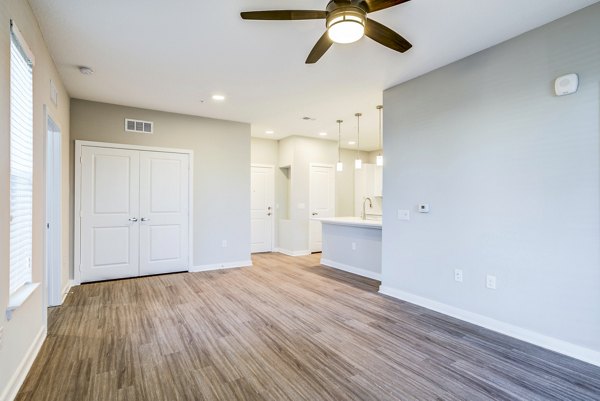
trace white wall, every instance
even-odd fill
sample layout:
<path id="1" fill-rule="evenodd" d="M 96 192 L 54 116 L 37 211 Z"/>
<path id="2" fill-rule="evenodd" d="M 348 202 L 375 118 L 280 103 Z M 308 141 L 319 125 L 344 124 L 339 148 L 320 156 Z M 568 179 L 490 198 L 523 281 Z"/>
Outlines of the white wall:
<path id="1" fill-rule="evenodd" d="M 384 179 L 383 290 L 394 295 L 462 316 L 548 347 L 600 364 L 600 143 L 599 139 L 600 107 L 600 3 L 526 34 L 416 79 L 385 91 Z M 571 72 L 580 74 L 581 84 L 578 94 L 562 97 L 553 96 L 553 82 L 556 77 Z M 485 289 L 486 274 L 497 276 L 497 291 Z M 414 211 L 419 202 L 431 203 L 431 214 L 419 214 Z M 398 221 L 397 209 L 410 209 L 411 221 Z M 453 281 L 454 268 L 464 269 L 464 283 Z"/>
<path id="2" fill-rule="evenodd" d="M 71 130 L 73 139 L 150 146 L 192 149 L 194 153 L 194 220 L 193 224 L 194 242 L 194 266 L 199 267 L 227 265 L 250 261 L 250 125 L 241 123 L 127 107 L 74 99 L 71 103 Z M 155 122 L 154 133 L 150 135 L 127 133 L 123 130 L 125 117 Z M 222 240 L 227 240 L 227 248 L 221 247 Z"/>
<path id="3" fill-rule="evenodd" d="M 0 302 L 0 326 L 4 329 L 3 342 L 0 352 L 0 401 L 13 395 L 24 378 L 28 365 L 44 337 L 46 326 L 42 287 L 38 288 L 22 307 L 15 311 L 11 320 L 6 321 L 5 312 L 9 297 L 9 187 L 9 167 L 10 97 L 9 93 L 10 73 L 10 19 L 14 19 L 34 54 L 36 63 L 33 70 L 34 144 L 33 253 L 32 267 L 34 282 L 42 282 L 44 265 L 45 177 L 44 169 L 45 147 L 45 130 L 43 105 L 47 103 L 49 112 L 62 130 L 63 148 L 63 186 L 62 191 L 63 201 L 63 227 L 69 227 L 68 195 L 69 98 L 47 49 L 35 18 L 27 2 L 22 0 L 3 0 L 0 4 L 0 79 L 2 90 L 0 94 L 0 198 Z M 64 230 L 62 246 L 63 268 L 68 273 L 69 250 L 68 230 Z M 59 93 L 58 107 L 54 106 L 50 100 L 50 78 L 54 81 Z M 68 279 L 68 274 L 63 274 L 62 280 L 65 285 Z"/>
<path id="4" fill-rule="evenodd" d="M 292 136 L 278 141 L 259 138 L 251 138 L 251 163 L 275 165 L 275 202 L 279 207 L 276 211 L 277 220 L 286 220 L 276 223 L 276 247 L 282 246 L 285 250 L 296 251 L 304 251 L 308 249 L 308 226 L 309 212 L 308 208 L 309 168 L 310 163 L 324 163 L 334 165 L 338 161 L 337 148 L 337 142 L 296 136 Z M 344 172 L 336 172 L 336 216 L 352 216 L 354 212 L 354 160 L 357 152 L 345 149 L 341 150 L 341 158 L 344 164 Z M 368 160 L 370 153 L 360 151 L 360 155 L 364 161 Z M 280 167 L 291 167 L 289 179 Z M 306 209 L 298 209 L 299 203 L 305 203 Z M 282 235 L 279 234 L 279 226 L 283 224 Z"/>

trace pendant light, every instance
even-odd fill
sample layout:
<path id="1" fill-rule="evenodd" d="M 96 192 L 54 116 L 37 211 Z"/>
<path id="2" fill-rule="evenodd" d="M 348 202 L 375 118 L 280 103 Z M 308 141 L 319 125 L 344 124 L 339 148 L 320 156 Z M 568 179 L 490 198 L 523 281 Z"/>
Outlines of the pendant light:
<path id="1" fill-rule="evenodd" d="M 336 169 L 339 173 L 343 171 L 343 164 L 341 161 L 341 124 L 344 120 L 337 120 L 338 126 L 338 161 L 336 165 Z"/>
<path id="2" fill-rule="evenodd" d="M 379 112 L 379 153 L 377 157 L 376 158 L 376 165 L 379 166 L 383 166 L 382 145 L 382 113 L 383 105 L 382 105 L 375 106 Z"/>
<path id="3" fill-rule="evenodd" d="M 357 149 L 355 163 L 355 169 L 361 169 L 362 167 L 362 161 L 360 158 L 360 148 L 359 150 L 360 142 L 360 117 L 363 115 L 360 113 L 356 113 L 355 115 L 357 118 Z"/>

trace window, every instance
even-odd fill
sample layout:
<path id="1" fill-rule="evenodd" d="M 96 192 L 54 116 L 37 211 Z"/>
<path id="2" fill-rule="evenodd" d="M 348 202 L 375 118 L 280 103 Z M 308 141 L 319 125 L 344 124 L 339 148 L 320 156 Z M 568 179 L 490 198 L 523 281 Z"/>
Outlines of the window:
<path id="1" fill-rule="evenodd" d="M 32 281 L 31 259 L 32 255 L 32 233 L 33 229 L 32 216 L 33 170 L 33 57 L 16 26 L 11 22 L 10 73 L 10 284 L 9 286 L 11 295 Z"/>

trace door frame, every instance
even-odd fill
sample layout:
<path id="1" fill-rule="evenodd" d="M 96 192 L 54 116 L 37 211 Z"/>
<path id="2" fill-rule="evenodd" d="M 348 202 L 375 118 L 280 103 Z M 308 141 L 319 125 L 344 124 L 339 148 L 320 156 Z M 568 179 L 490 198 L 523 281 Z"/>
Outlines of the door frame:
<path id="1" fill-rule="evenodd" d="M 273 197 L 272 215 L 271 230 L 271 238 L 270 251 L 268 252 L 272 252 L 275 248 L 275 222 L 277 215 L 275 204 L 275 166 L 273 165 L 255 163 L 251 163 L 251 175 L 253 167 L 264 168 L 269 168 L 272 173 L 272 180 L 271 184 Z"/>
<path id="2" fill-rule="evenodd" d="M 335 165 L 331 164 L 323 163 L 309 163 L 308 180 L 308 220 L 309 224 L 308 231 L 308 246 L 309 252 L 313 252 L 311 245 L 312 245 L 312 238 L 310 224 L 312 218 L 311 191 L 311 175 L 313 167 L 322 167 L 331 168 L 335 174 Z M 334 192 L 335 197 L 336 192 L 336 177 L 334 173 L 333 178 Z M 334 197 L 333 205 L 332 210 L 335 217 L 336 201 Z"/>
<path id="3" fill-rule="evenodd" d="M 194 267 L 193 258 L 193 195 L 193 173 L 194 169 L 193 156 L 193 150 L 187 149 L 155 147 L 147 146 L 122 144 L 103 142 L 75 140 L 75 172 L 74 185 L 75 189 L 74 210 L 74 262 L 73 266 L 74 278 L 74 284 L 81 284 L 81 212 L 81 203 L 82 147 L 111 148 L 130 150 L 147 151 L 186 154 L 189 156 L 188 193 L 188 206 L 189 214 L 188 218 L 189 222 L 188 227 L 188 272 Z"/>
<path id="4" fill-rule="evenodd" d="M 57 306 L 61 304 L 63 299 L 62 288 L 62 201 L 62 131 L 56 120 L 48 110 L 48 106 L 44 103 L 44 137 L 45 143 L 44 164 L 45 170 L 44 189 L 45 215 L 44 244 L 44 312 L 50 306 Z M 49 133 L 49 119 L 58 128 L 58 132 Z M 49 188 L 49 177 L 53 182 L 52 188 Z M 48 256 L 51 251 L 51 257 Z M 57 201 L 55 205 L 53 201 Z"/>

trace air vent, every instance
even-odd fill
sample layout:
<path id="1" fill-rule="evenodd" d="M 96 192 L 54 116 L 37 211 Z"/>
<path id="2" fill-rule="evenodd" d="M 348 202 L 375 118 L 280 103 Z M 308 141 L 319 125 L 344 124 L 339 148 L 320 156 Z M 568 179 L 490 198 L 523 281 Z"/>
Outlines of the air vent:
<path id="1" fill-rule="evenodd" d="M 129 119 L 125 119 L 125 131 L 130 132 L 140 133 L 147 134 L 153 134 L 153 122 Z"/>

